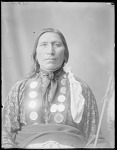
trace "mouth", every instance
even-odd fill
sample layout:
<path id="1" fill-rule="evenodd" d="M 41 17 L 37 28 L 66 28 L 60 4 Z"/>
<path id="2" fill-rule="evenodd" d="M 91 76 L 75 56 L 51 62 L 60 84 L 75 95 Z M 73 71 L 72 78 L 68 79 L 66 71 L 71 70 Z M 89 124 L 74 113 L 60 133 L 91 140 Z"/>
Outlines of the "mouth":
<path id="1" fill-rule="evenodd" d="M 45 60 L 57 60 L 54 58 L 48 58 Z"/>

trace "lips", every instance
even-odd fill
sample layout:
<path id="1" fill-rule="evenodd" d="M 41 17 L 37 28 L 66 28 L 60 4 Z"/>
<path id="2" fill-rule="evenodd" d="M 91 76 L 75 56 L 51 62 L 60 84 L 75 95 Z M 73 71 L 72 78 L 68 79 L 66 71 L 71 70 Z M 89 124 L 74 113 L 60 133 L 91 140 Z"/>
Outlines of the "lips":
<path id="1" fill-rule="evenodd" d="M 48 58 L 45 60 L 55 60 L 55 58 Z"/>

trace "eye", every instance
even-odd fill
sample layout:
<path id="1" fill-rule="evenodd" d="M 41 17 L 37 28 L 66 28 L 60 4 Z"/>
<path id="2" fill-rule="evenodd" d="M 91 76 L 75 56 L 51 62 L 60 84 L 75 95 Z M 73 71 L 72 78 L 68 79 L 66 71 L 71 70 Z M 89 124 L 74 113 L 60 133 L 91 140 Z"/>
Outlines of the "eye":
<path id="1" fill-rule="evenodd" d="M 56 48 L 57 47 L 60 47 L 62 45 L 58 43 L 55 43 Z"/>
<path id="2" fill-rule="evenodd" d="M 44 46 L 43 47 L 47 46 L 47 43 L 41 43 L 40 46 Z"/>

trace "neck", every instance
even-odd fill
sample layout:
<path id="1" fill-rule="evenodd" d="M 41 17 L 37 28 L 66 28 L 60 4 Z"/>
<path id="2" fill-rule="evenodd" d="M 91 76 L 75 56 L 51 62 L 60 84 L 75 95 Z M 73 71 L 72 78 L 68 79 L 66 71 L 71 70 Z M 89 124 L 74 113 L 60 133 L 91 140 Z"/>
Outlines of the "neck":
<path id="1" fill-rule="evenodd" d="M 62 66 L 61 66 L 57 68 L 52 70 L 47 70 L 40 67 L 40 70 L 45 72 L 48 73 L 53 73 L 60 69 Z"/>

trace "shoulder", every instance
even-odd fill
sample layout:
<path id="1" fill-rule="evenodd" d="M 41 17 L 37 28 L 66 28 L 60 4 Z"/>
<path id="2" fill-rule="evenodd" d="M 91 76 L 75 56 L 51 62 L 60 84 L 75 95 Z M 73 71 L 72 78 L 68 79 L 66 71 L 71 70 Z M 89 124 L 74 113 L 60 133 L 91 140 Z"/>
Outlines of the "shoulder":
<path id="1" fill-rule="evenodd" d="M 74 76 L 76 81 L 78 81 L 80 83 L 82 90 L 82 92 L 83 96 L 88 97 L 86 98 L 91 97 L 93 98 L 91 99 L 95 99 L 95 97 L 92 91 L 92 90 L 88 84 L 82 79 L 78 77 Z"/>
<path id="2" fill-rule="evenodd" d="M 22 93 L 23 89 L 24 90 L 27 83 L 30 79 L 31 78 L 26 77 L 20 80 L 17 80 L 12 86 L 7 96 L 7 100 L 8 99 L 11 97 L 15 97 L 19 94 Z"/>
<path id="3" fill-rule="evenodd" d="M 84 92 L 84 95 L 89 95 L 89 94 L 93 95 L 92 91 L 87 83 L 82 79 L 78 77 L 73 73 L 72 74 L 71 67 L 67 67 L 69 66 L 65 67 L 64 66 L 64 71 L 67 75 L 67 78 L 70 80 L 71 79 L 75 80 L 74 79 L 78 82 L 79 82 L 79 86 L 80 84 L 82 91 L 82 95 Z M 72 77 L 73 77 L 73 78 L 72 79 Z"/>
<path id="4" fill-rule="evenodd" d="M 25 89 L 25 88 L 29 81 L 30 83 L 30 80 L 34 80 L 35 79 L 40 75 L 37 73 L 31 76 L 28 74 L 27 76 L 20 80 L 16 81 L 14 85 L 12 86 L 11 91 L 16 90 L 14 91 L 21 92 Z"/>
<path id="5" fill-rule="evenodd" d="M 90 88 L 88 84 L 82 79 L 76 76 L 74 76 L 75 80 L 79 82 L 83 90 L 84 89 L 87 90 L 85 89 L 89 90 Z"/>
<path id="6" fill-rule="evenodd" d="M 37 74 L 33 75 L 35 76 L 30 76 L 28 75 L 22 79 L 21 80 L 17 80 L 12 87 L 11 90 L 13 89 L 17 89 L 18 90 L 20 88 L 24 87 L 28 81 L 32 80 L 32 79 L 37 77 Z"/>
<path id="7" fill-rule="evenodd" d="M 19 80 L 15 82 L 11 89 L 11 91 L 14 90 L 18 90 L 21 86 L 25 85 L 28 80 L 29 79 L 21 79 L 23 80 Z"/>

